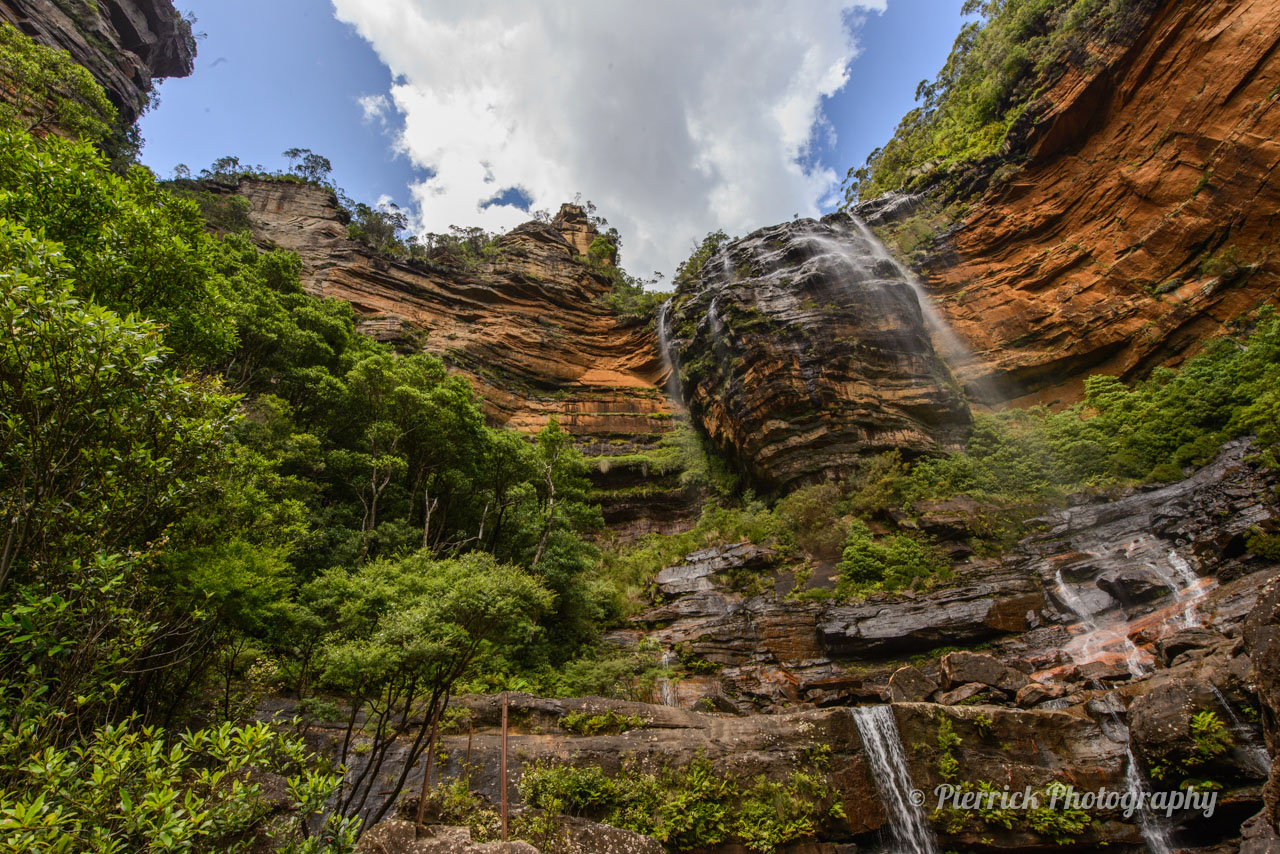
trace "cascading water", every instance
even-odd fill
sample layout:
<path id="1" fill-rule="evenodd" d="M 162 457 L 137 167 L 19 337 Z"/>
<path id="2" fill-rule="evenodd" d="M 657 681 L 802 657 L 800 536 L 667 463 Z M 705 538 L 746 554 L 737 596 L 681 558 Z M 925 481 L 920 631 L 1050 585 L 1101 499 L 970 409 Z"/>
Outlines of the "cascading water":
<path id="1" fill-rule="evenodd" d="M 1271 757 L 1263 746 L 1259 745 L 1255 732 L 1236 713 L 1226 698 L 1213 683 L 1209 682 L 1209 686 L 1231 721 L 1231 729 L 1239 741 L 1242 750 L 1256 770 L 1265 776 L 1269 774 L 1272 763 Z"/>
<path id="2" fill-rule="evenodd" d="M 660 307 L 657 318 L 658 347 L 662 366 L 667 375 L 666 390 L 669 398 L 677 405 L 683 405 L 683 391 L 680 380 L 678 359 L 675 353 L 671 339 L 669 325 L 670 321 L 671 299 L 667 299 Z"/>
<path id="3" fill-rule="evenodd" d="M 890 263 L 896 272 L 908 285 L 916 296 L 925 320 L 944 354 L 944 358 L 949 364 L 966 363 L 973 359 L 973 353 L 964 341 L 951 329 L 914 273 L 894 256 L 875 235 L 860 217 L 849 215 L 854 227 L 869 246 L 876 259 Z"/>
<path id="4" fill-rule="evenodd" d="M 664 675 L 657 679 L 657 683 L 661 705 L 672 707 L 678 706 L 678 692 L 675 685 L 670 678 Z M 676 659 L 674 654 L 668 650 L 663 653 L 661 663 L 664 671 L 669 670 L 675 663 Z"/>
<path id="5" fill-rule="evenodd" d="M 906 761 L 906 757 L 891 707 L 886 705 L 855 707 L 851 711 L 872 771 L 875 785 L 886 810 L 895 849 L 898 854 L 937 854 L 936 842 L 927 822 L 922 807 L 913 803 L 911 796 L 914 787 Z"/>
<path id="6" fill-rule="evenodd" d="M 1138 677 L 1147 673 L 1153 658 L 1137 647 L 1129 637 L 1126 623 L 1119 619 L 1104 623 L 1097 622 L 1096 614 L 1070 586 L 1065 582 L 1062 571 L 1058 570 L 1055 576 L 1055 592 L 1059 601 L 1071 611 L 1084 631 L 1074 636 L 1064 649 L 1068 656 L 1078 664 L 1097 660 L 1109 654 L 1118 654 L 1122 656 L 1131 675 Z"/>
<path id="7" fill-rule="evenodd" d="M 1152 854 L 1173 854 L 1173 849 L 1167 824 L 1152 816 L 1149 809 L 1138 809 L 1140 830 L 1148 851 Z M 1126 744 L 1126 786 L 1128 794 L 1138 803 L 1145 804 L 1149 798 L 1150 790 L 1140 772 L 1131 745 Z"/>

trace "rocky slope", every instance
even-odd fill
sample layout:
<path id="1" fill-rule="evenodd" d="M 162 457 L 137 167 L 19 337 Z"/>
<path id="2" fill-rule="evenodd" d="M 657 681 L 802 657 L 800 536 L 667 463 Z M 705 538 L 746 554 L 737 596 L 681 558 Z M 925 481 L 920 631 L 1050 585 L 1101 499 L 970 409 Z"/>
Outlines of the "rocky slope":
<path id="1" fill-rule="evenodd" d="M 189 76 L 194 66 L 195 44 L 189 27 L 169 0 L 0 0 L 0 20 L 10 22 L 37 41 L 46 45 L 67 50 L 75 61 L 88 69 L 105 89 L 126 124 L 133 123 L 147 106 L 154 79 Z"/>
<path id="2" fill-rule="evenodd" d="M 1276 475 L 1259 466 L 1246 442 L 1235 442 L 1210 464 L 1182 483 L 1087 500 L 1051 514 L 1004 559 L 971 559 L 950 584 L 925 592 L 874 595 L 860 603 L 842 604 L 786 597 L 796 580 L 784 556 L 748 543 L 697 551 L 657 576 L 654 606 L 610 639 L 619 645 L 654 644 L 669 651 L 675 674 L 642 703 L 590 698 L 555 700 L 512 696 L 511 781 L 533 765 L 550 762 L 599 767 L 612 776 L 628 768 L 683 767 L 702 755 L 728 779 L 781 778 L 820 750 L 828 757 L 825 772 L 841 794 L 845 819 L 822 828 L 814 841 L 778 849 L 799 854 L 829 854 L 875 847 L 890 827 L 890 808 L 879 787 L 884 768 L 852 706 L 889 703 L 912 786 L 932 794 L 941 783 L 1040 791 L 1056 780 L 1082 791 L 1173 791 L 1188 772 L 1220 786 L 1213 815 L 1187 808 L 1153 822 L 1112 809 L 1089 809 L 1090 823 L 1068 833 L 1014 814 L 1010 820 L 941 810 L 928 819 L 939 848 L 988 852 L 1071 850 L 1159 851 L 1156 836 L 1181 851 L 1268 851 L 1276 839 L 1264 822 L 1247 818 L 1276 803 L 1270 757 L 1254 718 L 1259 709 L 1270 741 L 1275 723 L 1277 564 L 1242 547 L 1247 531 L 1280 529 Z M 444 740 L 443 775 L 468 777 L 470 787 L 494 804 L 500 797 L 498 697 L 462 697 L 467 723 Z M 610 713 L 642 721 L 621 734 L 579 735 L 570 730 L 565 717 Z M 1229 732 L 1229 749 L 1205 759 L 1197 753 L 1196 715 L 1211 711 Z M 644 838 L 617 837 L 607 850 L 649 852 Z M 330 751 L 341 732 L 320 727 L 314 734 L 316 748 Z M 580 822 L 564 832 L 575 840 L 599 827 Z M 740 847 L 712 848 L 718 854 L 738 854 Z M 545 850 L 606 850 L 562 845 Z"/>
<path id="3" fill-rule="evenodd" d="M 1263 302 L 1274 301 L 1280 276 L 1275 220 L 1280 194 L 1275 172 L 1280 160 L 1280 17 L 1266 0 L 1189 0 L 1160 4 L 1132 46 L 1109 48 L 1072 67 L 1041 99 L 1040 121 L 1007 141 L 1006 154 L 1026 162 L 1012 178 L 994 180 L 986 193 L 962 199 L 882 199 L 860 211 L 911 256 L 949 323 L 978 355 L 967 364 L 953 366 L 968 387 L 991 400 L 1070 401 L 1078 397 L 1083 379 L 1091 371 L 1138 379 L 1157 365 L 1176 363 L 1234 320 Z"/>
<path id="4" fill-rule="evenodd" d="M 764 229 L 720 248 L 703 266 L 695 284 L 681 288 L 660 317 L 660 330 L 680 378 L 680 391 L 695 421 L 719 448 L 768 488 L 776 488 L 847 471 L 861 456 L 896 447 L 909 457 L 960 445 L 968 423 L 968 410 L 944 363 L 934 351 L 920 301 L 902 271 L 845 215 L 835 214 L 818 221 L 805 219 Z"/>

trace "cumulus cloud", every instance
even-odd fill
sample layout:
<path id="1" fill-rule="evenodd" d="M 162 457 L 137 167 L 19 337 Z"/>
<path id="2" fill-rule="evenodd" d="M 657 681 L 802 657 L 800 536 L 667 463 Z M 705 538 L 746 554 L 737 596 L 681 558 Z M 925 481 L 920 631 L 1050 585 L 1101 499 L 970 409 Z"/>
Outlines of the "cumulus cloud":
<path id="1" fill-rule="evenodd" d="M 443 231 L 452 223 L 504 230 L 530 218 L 510 200 L 523 196 L 536 209 L 555 209 L 579 192 L 622 233 L 624 265 L 634 273 L 671 272 L 703 235 L 718 228 L 739 234 L 789 217 L 815 214 L 838 180 L 833 171 L 818 165 L 812 149 L 834 133 L 821 114 L 822 100 L 844 86 L 856 48 L 853 29 L 859 11 L 883 8 L 884 0 L 660 0 L 569 3 L 550 0 L 333 0 L 338 19 L 352 25 L 376 50 L 396 80 L 385 100 L 379 92 L 364 101 L 367 118 L 380 119 L 394 108 L 404 125 L 397 146 L 430 176 L 412 188 L 416 220 L 424 230 Z"/>

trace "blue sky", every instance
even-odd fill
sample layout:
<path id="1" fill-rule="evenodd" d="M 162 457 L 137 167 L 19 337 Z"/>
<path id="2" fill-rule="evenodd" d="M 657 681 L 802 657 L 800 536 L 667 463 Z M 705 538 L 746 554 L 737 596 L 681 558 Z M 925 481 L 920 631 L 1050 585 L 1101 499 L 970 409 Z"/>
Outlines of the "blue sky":
<path id="1" fill-rule="evenodd" d="M 551 6 L 534 13 L 528 0 L 493 0 L 490 18 L 472 11 L 482 4 L 431 0 L 268 0 L 177 0 L 180 10 L 195 13 L 202 38 L 194 75 L 162 83 L 160 105 L 142 119 L 143 161 L 165 176 L 180 162 L 197 171 L 224 154 L 279 169 L 285 148 L 307 147 L 332 159 L 335 181 L 356 200 L 392 199 L 413 212 L 424 230 L 442 230 L 445 223 L 509 227 L 525 215 L 501 204 L 478 210 L 478 188 L 507 200 L 528 195 L 548 209 L 582 191 L 622 230 L 626 266 L 670 270 L 689 244 L 716 227 L 739 233 L 792 216 L 830 210 L 834 197 L 820 191 L 888 139 L 901 115 L 912 106 L 916 84 L 940 68 L 961 25 L 960 0 L 888 0 L 885 11 L 840 11 L 841 0 L 793 0 L 795 12 L 772 0 L 727 17 L 706 3 L 706 20 L 651 21 L 605 1 L 587 25 Z M 806 165 L 804 175 L 785 162 L 816 108 L 826 121 L 796 160 Z M 677 4 L 668 11 L 648 3 L 633 6 L 675 19 L 697 14 Z M 848 80 L 840 87 L 831 72 L 847 63 Z M 857 53 L 838 32 L 841 19 L 848 25 Z"/>

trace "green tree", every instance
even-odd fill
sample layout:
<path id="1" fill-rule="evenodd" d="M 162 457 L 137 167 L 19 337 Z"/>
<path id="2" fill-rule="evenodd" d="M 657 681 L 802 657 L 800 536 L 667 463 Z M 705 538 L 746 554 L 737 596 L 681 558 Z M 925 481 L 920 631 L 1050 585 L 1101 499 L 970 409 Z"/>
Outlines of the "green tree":
<path id="1" fill-rule="evenodd" d="M 479 553 L 438 561 L 426 551 L 399 561 L 376 561 L 356 571 L 333 570 L 311 584 L 307 595 L 313 607 L 338 628 L 321 650 L 323 679 L 328 686 L 343 691 L 352 702 L 340 761 L 347 764 L 359 735 L 356 724 L 362 717 L 369 744 L 360 772 L 349 775 L 338 811 L 349 816 L 368 814 L 371 825 L 383 817 L 397 798 L 450 699 L 456 684 L 507 643 L 527 643 L 533 636 L 536 618 L 552 605 L 552 595 L 536 578 L 517 568 L 497 563 L 490 554 Z M 405 733 L 412 737 L 401 770 L 389 792 L 374 786 L 393 743 Z"/>
<path id="2" fill-rule="evenodd" d="M 17 128 L 24 132 L 42 136 L 52 133 L 61 133 L 103 145 L 116 133 L 117 114 L 105 93 L 85 68 L 75 63 L 66 51 L 40 45 L 6 22 L 0 22 L 0 85 L 5 97 L 0 102 L 0 124 Z"/>

